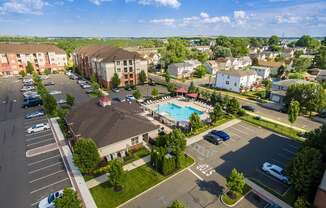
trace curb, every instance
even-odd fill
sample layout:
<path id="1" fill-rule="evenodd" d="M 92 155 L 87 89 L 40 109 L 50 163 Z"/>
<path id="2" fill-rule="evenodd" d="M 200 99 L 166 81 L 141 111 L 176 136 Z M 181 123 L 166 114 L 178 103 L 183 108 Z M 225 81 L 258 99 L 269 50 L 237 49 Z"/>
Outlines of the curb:
<path id="1" fill-rule="evenodd" d="M 233 207 L 237 205 L 239 202 L 240 204 L 240 202 L 245 196 L 251 192 L 250 190 L 249 192 L 248 192 L 240 198 L 239 197 L 239 201 L 238 199 L 234 204 L 230 205 L 226 204 L 223 200 L 223 195 L 225 194 L 224 192 L 221 196 L 220 194 L 220 200 L 222 203 L 224 205 L 228 207 Z"/>

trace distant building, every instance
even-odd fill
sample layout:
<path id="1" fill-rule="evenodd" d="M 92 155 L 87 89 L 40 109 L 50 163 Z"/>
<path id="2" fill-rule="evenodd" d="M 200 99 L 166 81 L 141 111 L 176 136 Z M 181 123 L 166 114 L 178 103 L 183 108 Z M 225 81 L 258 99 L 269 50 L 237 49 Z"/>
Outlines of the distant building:
<path id="1" fill-rule="evenodd" d="M 257 85 L 257 74 L 255 71 L 251 70 L 225 70 L 223 71 L 219 71 L 216 73 L 216 77 L 214 86 L 217 88 L 224 89 L 231 91 L 240 93 L 249 90 Z"/>
<path id="2" fill-rule="evenodd" d="M 256 71 L 257 75 L 258 76 L 262 78 L 262 79 L 266 79 L 269 78 L 271 71 L 272 70 L 268 67 L 256 66 L 252 66 L 251 69 L 255 71 Z"/>
<path id="3" fill-rule="evenodd" d="M 98 79 L 102 85 L 106 87 L 110 87 L 112 78 L 116 72 L 120 79 L 120 86 L 135 85 L 139 83 L 139 79 L 138 77 L 141 71 L 144 71 L 147 75 L 148 69 L 148 65 L 147 61 L 136 52 L 132 52 L 119 48 L 112 47 L 107 45 L 91 45 L 76 49 L 73 54 L 73 60 L 79 71 L 85 76 L 89 78 L 94 74 Z"/>
<path id="4" fill-rule="evenodd" d="M 185 78 L 189 77 L 194 73 L 194 69 L 202 64 L 199 61 L 195 60 L 187 60 L 181 63 L 170 64 L 168 67 L 167 71 L 168 71 L 170 75 L 176 78 Z"/>
<path id="5" fill-rule="evenodd" d="M 32 63 L 36 71 L 42 72 L 46 69 L 53 71 L 64 70 L 64 68 L 67 64 L 67 57 L 65 51 L 53 45 L 45 44 L 29 44 L 7 43 L 0 43 L 0 75 L 17 75 L 21 70 L 25 70 L 28 62 Z"/>
<path id="6" fill-rule="evenodd" d="M 216 61 L 218 65 L 218 69 L 219 68 L 223 70 L 235 69 L 236 70 L 250 66 L 252 63 L 252 61 L 250 57 L 249 56 L 245 56 L 243 57 L 237 58 L 229 57 L 225 58 L 221 57 L 222 58 L 217 58 Z"/>
<path id="7" fill-rule="evenodd" d="M 220 70 L 219 65 L 215 60 L 209 60 L 207 61 L 206 61 L 204 65 L 207 69 L 210 74 L 215 75 L 217 71 L 219 71 Z"/>

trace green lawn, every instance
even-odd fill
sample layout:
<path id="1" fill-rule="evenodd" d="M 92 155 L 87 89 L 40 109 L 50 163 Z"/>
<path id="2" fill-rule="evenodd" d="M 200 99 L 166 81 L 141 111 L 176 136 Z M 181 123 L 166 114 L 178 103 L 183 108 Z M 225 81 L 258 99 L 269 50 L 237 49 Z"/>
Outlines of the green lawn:
<path id="1" fill-rule="evenodd" d="M 96 203 L 99 208 L 112 208 L 117 206 L 134 197 L 167 178 L 169 176 L 164 176 L 154 170 L 148 165 L 144 165 L 140 167 L 126 173 L 125 179 L 123 183 L 124 189 L 122 192 L 115 192 L 109 182 L 107 182 L 90 189 L 92 195 Z M 188 166 L 194 162 L 192 158 L 186 156 L 186 160 L 182 164 L 182 169 Z"/>
<path id="2" fill-rule="evenodd" d="M 246 115 L 239 118 L 241 119 L 248 122 L 262 127 L 283 135 L 294 139 L 301 142 L 304 141 L 298 135 L 299 132 L 291 128 L 281 125 L 274 123 L 261 119 L 260 120 L 255 118 L 254 116 Z"/>
<path id="3" fill-rule="evenodd" d="M 124 157 L 124 164 L 127 164 L 137 160 L 144 157 L 149 155 L 150 153 L 150 151 L 144 147 L 140 149 L 135 152 L 129 156 Z"/>
<path id="4" fill-rule="evenodd" d="M 222 196 L 222 198 L 223 202 L 227 204 L 228 205 L 232 205 L 236 203 L 240 198 L 248 193 L 251 189 L 249 186 L 245 185 L 243 192 L 243 194 L 237 193 L 236 192 L 236 197 L 235 199 L 231 199 L 225 192 Z"/>

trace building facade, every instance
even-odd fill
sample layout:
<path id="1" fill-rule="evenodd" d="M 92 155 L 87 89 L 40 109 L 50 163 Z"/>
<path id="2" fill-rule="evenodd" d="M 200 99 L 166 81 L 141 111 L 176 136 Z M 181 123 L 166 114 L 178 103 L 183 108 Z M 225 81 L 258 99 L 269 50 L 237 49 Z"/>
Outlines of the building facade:
<path id="1" fill-rule="evenodd" d="M 272 70 L 268 67 L 254 66 L 252 66 L 251 69 L 255 71 L 256 71 L 257 75 L 261 77 L 262 79 L 266 79 L 269 78 L 271 71 Z"/>
<path id="2" fill-rule="evenodd" d="M 104 87 L 111 87 L 111 80 L 116 72 L 120 80 L 120 87 L 128 85 L 135 85 L 139 83 L 139 75 L 142 70 L 147 74 L 148 70 L 148 62 L 143 58 L 136 52 L 132 52 L 119 48 L 112 47 L 107 45 L 90 45 L 92 46 L 87 46 L 76 49 L 73 55 L 73 60 L 77 68 L 82 75 L 89 78 L 93 75 L 95 75 Z"/>
<path id="3" fill-rule="evenodd" d="M 29 61 L 33 65 L 35 70 L 42 72 L 46 69 L 53 71 L 63 70 L 67 64 L 67 57 L 65 51 L 53 45 L 45 44 L 28 44 L 0 43 L 0 75 L 17 75 L 21 70 L 25 70 Z"/>
<path id="4" fill-rule="evenodd" d="M 174 77 L 179 79 L 184 78 L 190 77 L 194 72 L 195 68 L 201 65 L 201 63 L 197 60 L 187 60 L 181 63 L 170 64 L 167 69 L 170 75 Z"/>

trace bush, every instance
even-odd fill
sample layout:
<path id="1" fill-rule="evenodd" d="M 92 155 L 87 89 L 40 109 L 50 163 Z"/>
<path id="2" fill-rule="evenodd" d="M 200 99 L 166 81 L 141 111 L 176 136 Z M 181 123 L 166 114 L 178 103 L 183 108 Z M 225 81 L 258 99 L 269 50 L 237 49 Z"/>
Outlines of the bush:
<path id="1" fill-rule="evenodd" d="M 100 157 L 95 143 L 92 139 L 80 138 L 76 143 L 73 148 L 73 158 L 74 162 L 79 168 L 82 173 L 90 173 L 93 171 L 100 161 Z"/>
<path id="2" fill-rule="evenodd" d="M 168 175 L 174 172 L 176 168 L 176 162 L 175 157 L 169 154 L 168 154 L 163 157 L 162 170 L 162 174 L 164 175 Z"/>
<path id="3" fill-rule="evenodd" d="M 183 202 L 179 200 L 175 200 L 169 208 L 185 208 L 186 207 Z"/>

